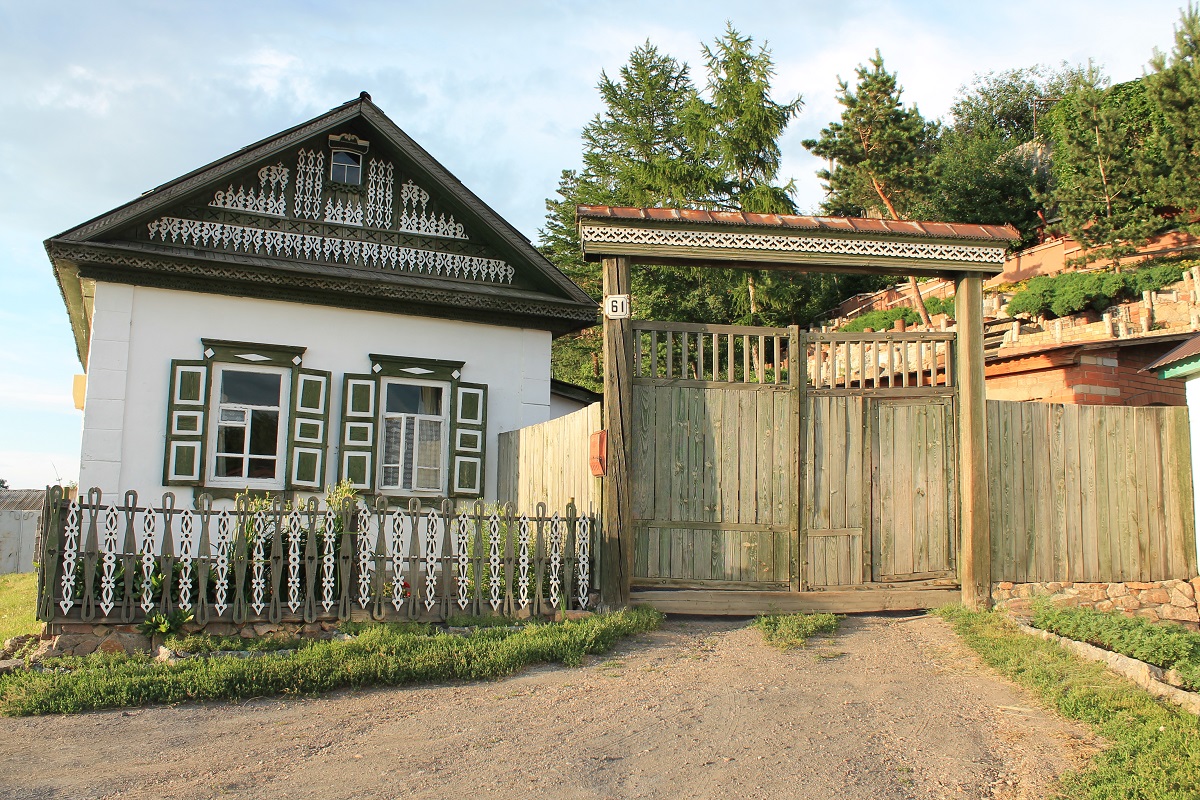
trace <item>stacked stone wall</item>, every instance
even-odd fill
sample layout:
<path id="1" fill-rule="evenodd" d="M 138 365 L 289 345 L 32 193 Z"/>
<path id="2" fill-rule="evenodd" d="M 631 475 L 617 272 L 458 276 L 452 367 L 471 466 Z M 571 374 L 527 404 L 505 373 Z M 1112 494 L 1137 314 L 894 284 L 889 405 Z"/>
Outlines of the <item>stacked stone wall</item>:
<path id="1" fill-rule="evenodd" d="M 1197 598 L 1200 594 L 1200 576 L 1191 580 L 1175 580 L 1144 582 L 1089 583 L 1067 582 L 1025 583 L 999 582 L 992 585 L 992 598 L 996 607 L 1020 616 L 1030 615 L 1034 598 L 1046 598 L 1055 605 L 1065 607 L 1086 607 L 1108 612 L 1117 611 L 1154 620 L 1167 620 L 1183 624 L 1194 629 L 1200 629 L 1200 612 L 1197 605 Z"/>

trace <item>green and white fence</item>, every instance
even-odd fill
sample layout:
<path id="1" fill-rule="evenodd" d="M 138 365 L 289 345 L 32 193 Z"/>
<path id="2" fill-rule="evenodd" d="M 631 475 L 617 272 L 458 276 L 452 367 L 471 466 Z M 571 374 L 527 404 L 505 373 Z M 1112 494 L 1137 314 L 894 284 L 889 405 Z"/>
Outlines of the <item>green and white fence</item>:
<path id="1" fill-rule="evenodd" d="M 448 499 L 429 507 L 414 499 L 405 507 L 393 507 L 382 498 L 372 506 L 347 500 L 341 507 L 322 507 L 315 498 L 300 507 L 289 507 L 276 497 L 267 508 L 241 500 L 233 508 L 216 508 L 208 495 L 200 495 L 193 509 L 178 507 L 174 493 L 164 493 L 160 505 L 140 505 L 137 493 L 128 491 L 119 502 L 107 502 L 96 488 L 81 499 L 64 499 L 61 487 L 50 487 L 46 504 L 46 536 L 39 569 L 38 618 L 47 622 L 135 623 L 156 614 L 190 613 L 196 623 L 310 622 L 348 620 L 355 611 L 377 620 L 443 620 L 455 615 L 539 615 L 594 607 L 596 518 L 576 515 L 574 505 L 553 513 L 540 503 L 533 514 L 518 513 L 511 507 L 455 507 Z"/>

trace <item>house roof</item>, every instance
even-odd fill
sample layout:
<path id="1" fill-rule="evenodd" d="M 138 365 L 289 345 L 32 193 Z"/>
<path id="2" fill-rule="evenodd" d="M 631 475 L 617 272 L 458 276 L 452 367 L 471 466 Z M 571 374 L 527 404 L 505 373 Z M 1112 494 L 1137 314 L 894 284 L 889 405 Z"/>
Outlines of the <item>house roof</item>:
<path id="1" fill-rule="evenodd" d="M 1178 365 L 1183 362 L 1200 356 L 1200 335 L 1195 335 L 1144 368 L 1144 372 L 1157 372 Z"/>
<path id="2" fill-rule="evenodd" d="M 551 394 L 567 398 L 584 403 L 589 404 L 602 401 L 603 394 L 593 391 L 585 387 L 556 379 L 551 379 Z"/>
<path id="3" fill-rule="evenodd" d="M 590 205 L 582 205 L 577 208 L 579 218 L 596 219 L 666 221 L 698 224 L 731 225 L 847 233 L 889 234 L 907 236 L 1013 242 L 1021 240 L 1019 232 L 1011 225 L 989 225 L 908 220 L 898 221 L 884 219 L 747 213 L 738 211 L 714 211 L 698 209 L 619 207 Z"/>
<path id="4" fill-rule="evenodd" d="M 124 205 L 48 239 L 45 244 L 71 318 L 81 361 L 86 361 L 90 314 L 82 281 L 99 280 L 444 317 L 544 329 L 560 334 L 595 324 L 597 304 L 541 254 L 522 234 L 479 198 L 383 113 L 365 94 L 308 121 L 264 139 L 163 184 Z M 238 184 L 251 169 L 292 159 L 298 147 L 347 130 L 369 135 L 373 151 L 385 153 L 453 218 L 462 223 L 469 235 L 447 238 L 403 228 L 341 227 L 341 238 L 358 237 L 365 245 L 395 238 L 401 248 L 418 248 L 424 256 L 482 261 L 512 267 L 508 282 L 471 280 L 428 268 L 402 270 L 371 266 L 327 251 L 302 258 L 271 251 L 216 244 L 216 240 L 161 235 L 161 243 L 145 230 L 183 207 L 201 211 L 194 224 L 224 225 L 231 219 L 247 230 L 311 239 L 314 226 L 337 224 L 301 219 L 285 214 L 250 219 L 215 202 L 215 193 Z M 286 188 L 294 193 L 299 178 L 298 171 Z M 396 206 L 402 204 L 397 179 Z M 176 221 L 193 225 L 192 218 Z"/>
<path id="5" fill-rule="evenodd" d="M 8 511 L 12 510 L 25 511 L 31 510 L 36 511 L 42 509 L 46 495 L 46 489 L 19 489 L 17 490 L 0 490 L 0 511 Z"/>

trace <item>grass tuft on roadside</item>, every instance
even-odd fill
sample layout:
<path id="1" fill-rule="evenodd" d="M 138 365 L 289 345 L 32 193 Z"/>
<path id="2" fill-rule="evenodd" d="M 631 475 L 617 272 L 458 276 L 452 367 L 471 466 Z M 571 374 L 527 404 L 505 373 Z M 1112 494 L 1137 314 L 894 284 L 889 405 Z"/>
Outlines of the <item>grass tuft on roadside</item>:
<path id="1" fill-rule="evenodd" d="M 1145 798 L 1149 800 L 1194 800 L 1200 781 L 1200 718 L 1160 701 L 1097 663 L 1080 660 L 1057 644 L 1022 634 L 1012 623 L 998 613 L 971 612 L 954 605 L 937 611 L 987 664 L 1037 695 L 1064 717 L 1086 723 L 1111 744 L 1094 756 L 1088 770 L 1063 776 L 1059 796 L 1073 799 L 1114 800 L 1121 798 Z"/>
<path id="2" fill-rule="evenodd" d="M 841 619 L 833 613 L 816 613 L 812 614 L 796 613 L 794 614 L 762 615 L 756 618 L 753 625 L 761 631 L 766 642 L 771 645 L 785 650 L 805 646 L 809 638 L 819 634 L 831 634 L 837 632 Z"/>
<path id="3" fill-rule="evenodd" d="M 1183 679 L 1187 689 L 1200 692 L 1200 634 L 1173 623 L 1154 622 L 1140 617 L 1129 617 L 1118 613 L 1097 611 L 1089 608 L 1057 608 L 1044 599 L 1034 604 L 1032 622 L 1034 626 L 1068 638 L 1087 643 L 1167 669 L 1174 669 Z"/>
<path id="4" fill-rule="evenodd" d="M 639 608 L 567 622 L 531 625 L 515 631 L 500 628 L 482 629 L 467 637 L 402 626 L 380 625 L 362 628 L 354 641 L 314 642 L 292 654 L 248 659 L 188 659 L 172 664 L 158 662 L 148 655 L 116 656 L 98 654 L 45 661 L 46 671 L 20 671 L 0 677 L 0 713 L 17 716 L 196 701 L 223 701 L 275 695 L 313 695 L 338 689 L 459 680 L 483 680 L 504 677 L 536 662 L 578 666 L 586 655 L 606 652 L 621 638 L 657 628 L 664 616 L 651 608 Z"/>
<path id="5" fill-rule="evenodd" d="M 7 639 L 20 635 L 38 633 L 42 626 L 36 619 L 36 590 L 37 578 L 36 573 L 12 573 L 0 575 L 0 645 Z"/>

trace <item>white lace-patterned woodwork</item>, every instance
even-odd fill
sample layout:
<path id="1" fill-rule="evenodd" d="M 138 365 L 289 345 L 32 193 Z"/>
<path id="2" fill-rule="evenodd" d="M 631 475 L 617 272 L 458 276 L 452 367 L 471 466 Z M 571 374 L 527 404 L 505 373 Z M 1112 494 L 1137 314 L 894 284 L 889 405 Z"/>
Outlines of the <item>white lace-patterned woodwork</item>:
<path id="1" fill-rule="evenodd" d="M 364 214 L 362 204 L 358 202 L 347 201 L 344 205 L 341 200 L 327 199 L 324 221 L 333 224 L 362 226 Z"/>
<path id="2" fill-rule="evenodd" d="M 62 556 L 62 568 L 61 589 L 62 595 L 59 606 L 63 614 L 67 614 L 75 604 L 74 595 L 80 532 L 80 507 L 77 500 L 71 500 L 69 504 L 65 523 Z"/>
<path id="3" fill-rule="evenodd" d="M 335 594 L 336 584 L 336 550 L 338 534 L 336 529 L 337 513 L 331 509 L 325 512 L 323 521 L 322 538 L 321 573 L 321 606 L 327 614 L 336 602 Z"/>
<path id="4" fill-rule="evenodd" d="M 709 249 L 723 249 L 860 256 L 893 257 L 927 260 L 1003 264 L 1006 253 L 1006 245 L 992 246 L 966 245 L 866 239 L 830 238 L 726 231 L 668 230 L 634 227 L 583 225 L 580 237 L 587 243 L 668 246 Z"/>
<path id="5" fill-rule="evenodd" d="M 177 584 L 178 592 L 178 607 L 184 611 L 189 611 L 192 607 L 192 581 L 193 565 L 197 547 L 196 539 L 198 532 L 194 523 L 194 515 L 192 511 L 186 510 L 180 513 L 178 519 L 178 532 L 177 536 L 178 550 L 176 565 L 179 569 L 179 575 Z"/>
<path id="6" fill-rule="evenodd" d="M 267 512 L 263 511 L 253 512 L 253 520 L 252 527 L 254 538 L 251 557 L 251 607 L 260 616 L 267 605 L 266 592 L 266 568 L 268 562 L 266 548 L 268 536 L 266 518 Z"/>
<path id="7" fill-rule="evenodd" d="M 368 178 L 366 224 L 373 227 L 388 228 L 392 227 L 394 186 L 394 167 L 391 163 L 371 158 L 368 167 Z"/>
<path id="8" fill-rule="evenodd" d="M 140 607 L 147 616 L 154 607 L 153 588 L 153 579 L 155 567 L 155 557 L 157 552 L 156 529 L 156 519 L 152 508 L 148 508 L 143 517 L 141 548 L 141 564 L 142 578 Z"/>
<path id="9" fill-rule="evenodd" d="M 494 512 L 488 517 L 488 558 L 489 580 L 489 605 L 494 613 L 500 610 L 503 600 L 503 539 L 499 514 Z"/>
<path id="10" fill-rule="evenodd" d="M 528 608 L 530 604 L 530 566 L 531 562 L 530 553 L 531 538 L 530 521 L 526 515 L 521 515 L 518 521 L 517 584 L 517 605 L 522 609 Z"/>
<path id="11" fill-rule="evenodd" d="M 289 171 L 282 163 L 275 166 L 266 166 L 259 170 L 258 174 L 260 185 L 257 191 L 253 186 L 247 191 L 240 185 L 235 193 L 231 183 L 225 191 L 217 191 L 208 206 L 242 212 L 246 212 L 281 217 L 286 216 L 286 188 L 288 184 Z"/>
<path id="12" fill-rule="evenodd" d="M 430 199 L 430 194 L 410 180 L 401 185 L 401 212 L 399 228 L 401 231 L 461 239 L 467 239 L 463 225 L 454 220 L 453 216 L 444 213 L 436 216 L 431 212 L 427 212 L 427 205 Z"/>
<path id="13" fill-rule="evenodd" d="M 119 544 L 118 538 L 119 520 L 118 512 L 116 506 L 110 506 L 103 515 L 102 533 L 99 543 L 101 555 L 101 598 L 99 606 L 105 616 L 109 615 L 115 604 L 116 567 Z"/>
<path id="14" fill-rule="evenodd" d="M 473 531 L 473 520 L 464 508 L 457 517 L 455 536 L 456 600 L 460 610 L 465 610 L 470 602 L 470 585 L 471 581 L 470 560 L 470 538 Z"/>
<path id="15" fill-rule="evenodd" d="M 303 602 L 301 587 L 301 574 L 300 570 L 302 557 L 301 545 L 304 537 L 304 524 L 299 510 L 294 510 L 287 516 L 287 541 L 288 545 L 287 576 L 288 597 L 287 606 L 292 613 L 296 613 L 300 608 Z"/>
<path id="16" fill-rule="evenodd" d="M 390 515 L 391 524 L 387 544 L 387 551 L 392 577 L 392 589 L 390 601 L 395 611 L 399 612 L 406 600 L 405 593 L 404 564 L 405 560 L 403 543 L 407 540 L 408 528 L 408 517 L 398 506 Z"/>
<path id="17" fill-rule="evenodd" d="M 213 572 L 215 580 L 214 609 L 219 617 L 229 608 L 228 598 L 230 579 L 230 550 L 232 543 L 233 520 L 228 510 L 223 509 L 216 514 L 214 534 L 210 540 L 210 547 L 213 552 Z"/>
<path id="18" fill-rule="evenodd" d="M 374 539 L 372 535 L 375 518 L 366 507 L 360 507 L 357 511 L 357 545 L 358 603 L 361 609 L 367 609 L 371 602 L 371 593 L 374 570 Z"/>
<path id="19" fill-rule="evenodd" d="M 577 601 L 579 608 L 586 610 L 590 601 L 590 551 L 591 522 L 589 517 L 581 517 L 577 520 L 576 537 L 576 574 L 578 590 Z"/>
<path id="20" fill-rule="evenodd" d="M 563 547 L 565 535 L 564 530 L 565 524 L 557 512 L 550 519 L 549 534 L 549 602 L 553 608 L 558 609 L 562 592 L 563 552 Z"/>
<path id="21" fill-rule="evenodd" d="M 323 152 L 301 149 L 298 154 L 296 181 L 293 206 L 293 215 L 298 218 L 315 220 L 320 219 L 322 211 L 322 197 L 325 157 Z"/>
<path id="22" fill-rule="evenodd" d="M 437 547 L 442 518 L 436 509 L 431 508 L 427 514 L 426 523 L 426 529 L 423 537 L 425 594 L 424 602 L 426 613 L 430 612 L 437 603 L 437 596 L 438 558 Z"/>
<path id="23" fill-rule="evenodd" d="M 358 240 L 273 230 L 229 223 L 192 220 L 176 217 L 162 217 L 148 224 L 149 238 L 199 247 L 210 247 L 250 253 L 325 261 L 493 283 L 511 283 L 515 273 L 513 267 L 502 260 L 462 254 L 440 252 Z"/>

